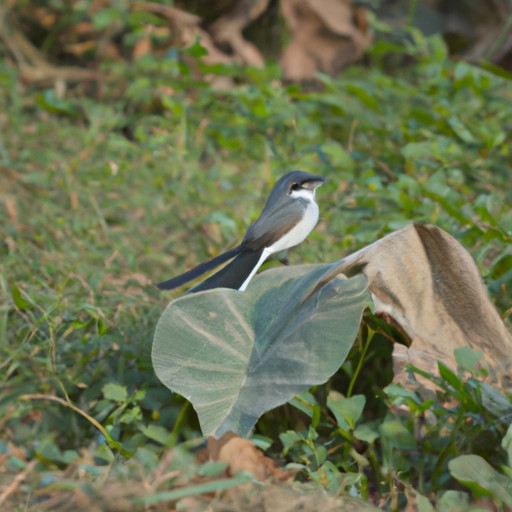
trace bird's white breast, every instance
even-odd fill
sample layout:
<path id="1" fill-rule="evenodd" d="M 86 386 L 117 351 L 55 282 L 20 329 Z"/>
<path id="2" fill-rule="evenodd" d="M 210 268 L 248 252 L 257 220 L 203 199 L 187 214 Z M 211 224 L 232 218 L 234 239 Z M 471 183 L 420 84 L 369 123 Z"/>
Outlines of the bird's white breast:
<path id="1" fill-rule="evenodd" d="M 319 217 L 319 208 L 314 199 L 314 191 L 308 190 L 301 190 L 290 193 L 290 197 L 295 198 L 303 198 L 307 200 L 307 206 L 303 217 L 291 230 L 271 246 L 264 249 L 258 262 L 239 289 L 240 291 L 244 291 L 254 275 L 269 255 L 297 245 L 304 241 L 317 224 Z"/>
<path id="2" fill-rule="evenodd" d="M 292 229 L 270 247 L 268 248 L 269 254 L 283 250 L 297 245 L 304 241 L 317 224 L 319 217 L 319 208 L 317 204 L 314 200 L 314 192 L 307 190 L 300 190 L 289 195 L 293 198 L 303 197 L 309 202 L 303 217 Z"/>

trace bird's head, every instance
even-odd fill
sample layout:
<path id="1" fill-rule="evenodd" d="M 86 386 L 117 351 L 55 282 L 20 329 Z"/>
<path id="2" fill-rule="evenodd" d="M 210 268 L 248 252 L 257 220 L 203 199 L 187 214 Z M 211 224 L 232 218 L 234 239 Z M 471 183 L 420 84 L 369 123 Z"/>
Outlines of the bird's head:
<path id="1" fill-rule="evenodd" d="M 280 178 L 275 187 L 276 187 L 282 182 L 289 196 L 293 198 L 300 197 L 313 199 L 317 188 L 327 181 L 327 178 L 300 171 L 291 171 Z"/>
<path id="2" fill-rule="evenodd" d="M 300 199 L 308 201 L 314 201 L 315 192 L 317 188 L 328 180 L 324 177 L 315 175 L 301 171 L 291 171 L 281 177 L 275 184 L 268 199 L 262 214 L 267 213 L 278 205 L 284 204 L 291 200 L 296 200 Z"/>

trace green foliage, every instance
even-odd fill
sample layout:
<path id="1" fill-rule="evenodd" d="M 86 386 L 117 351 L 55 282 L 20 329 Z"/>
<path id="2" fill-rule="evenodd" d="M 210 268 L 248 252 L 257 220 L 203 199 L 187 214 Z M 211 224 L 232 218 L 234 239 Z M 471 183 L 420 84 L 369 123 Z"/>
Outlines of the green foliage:
<path id="1" fill-rule="evenodd" d="M 362 414 L 366 399 L 364 395 L 358 395 L 348 398 L 343 397 L 340 393 L 334 391 L 330 391 L 327 401 L 327 405 L 333 413 L 340 428 L 346 431 L 348 431 L 355 428 L 355 424 Z"/>
<path id="2" fill-rule="evenodd" d="M 326 409 L 322 409 L 322 414 L 317 427 L 311 426 L 303 432 L 288 431 L 280 436 L 284 447 L 283 454 L 300 464 L 311 480 L 333 490 L 345 488 L 344 492 L 356 492 L 364 497 L 367 493 L 369 479 L 377 485 L 381 494 L 393 497 L 396 477 L 405 486 L 412 485 L 426 495 L 446 488 L 452 476 L 469 487 L 476 497 L 493 496 L 505 503 L 510 503 L 511 471 L 503 465 L 507 460 L 500 448 L 500 441 L 505 451 L 509 449 L 510 437 L 508 429 L 510 413 L 503 415 L 485 397 L 489 390 L 486 385 L 476 378 L 478 371 L 475 376 L 467 379 L 460 388 L 453 374 L 445 374 L 445 378 L 433 378 L 439 389 L 436 400 L 421 401 L 417 394 L 394 384 L 385 388 L 390 411 L 380 422 L 366 421 L 363 408 L 366 397 L 357 395 L 347 399 L 337 392 L 331 391 L 327 400 L 327 407 L 333 411 L 338 429 L 332 429 L 332 420 Z M 445 498 L 460 504 L 464 498 L 451 495 Z M 503 469 L 502 474 L 494 469 L 486 460 Z M 500 395 L 507 402 L 510 411 L 511 401 Z M 455 396 L 460 401 L 453 406 Z M 424 510 L 430 510 L 425 502 Z M 460 376 L 464 369 L 459 367 Z"/>
<path id="3" fill-rule="evenodd" d="M 288 169 L 297 168 L 331 177 L 318 194 L 322 220 L 306 242 L 286 256 L 290 264 L 331 262 L 413 221 L 435 223 L 453 235 L 472 253 L 498 309 L 510 308 L 512 275 L 511 144 L 512 123 L 511 82 L 492 66 L 478 67 L 448 60 L 440 40 L 415 34 L 406 48 L 375 43 L 372 67 L 348 69 L 341 78 L 320 77 L 326 89 L 319 93 L 279 84 L 279 69 L 270 65 L 262 71 L 217 67 L 206 71 L 233 77 L 238 87 L 220 92 L 201 79 L 182 52 L 174 51 L 161 58 L 149 54 L 132 65 L 108 63 L 112 78 L 95 97 L 84 97 L 82 86 L 70 86 L 66 99 L 57 101 L 53 90 L 20 92 L 17 73 L 6 63 L 0 63 L 0 179 L 2 192 L 0 210 L 0 453 L 22 446 L 27 459 L 38 458 L 37 472 L 48 478 L 75 464 L 88 479 L 78 484 L 84 491 L 108 478 L 131 479 L 141 469 L 146 476 L 156 471 L 162 454 L 174 446 L 170 471 L 184 471 L 183 485 L 197 473 L 190 450 L 201 443 L 198 419 L 183 398 L 166 390 L 154 374 L 149 352 L 154 328 L 171 295 L 158 293 L 151 284 L 183 271 L 237 243 L 260 212 L 272 183 Z M 440 365 L 441 379 L 426 375 L 440 390 L 427 401 L 391 382 L 390 337 L 401 341 L 400 334 L 368 315 L 346 362 L 329 383 L 304 392 L 284 406 L 263 415 L 255 428 L 269 455 L 279 454 L 301 471 L 297 477 L 337 493 L 355 494 L 396 509 L 405 507 L 407 484 L 426 497 L 438 492 L 437 510 L 468 509 L 469 494 L 460 494 L 453 463 L 470 454 L 478 470 L 509 479 L 511 398 L 487 384 L 478 366 L 479 354 L 457 352 L 458 373 Z M 413 57 L 413 65 L 384 71 L 382 55 L 392 50 L 398 58 Z M 14 451 L 5 464 L 10 476 L 22 471 L 27 463 Z M 101 11 L 93 20 L 99 27 L 109 23 L 118 14 Z M 506 503 L 506 499 L 482 480 L 477 484 Z M 123 6 L 122 23 L 140 23 Z M 110 449 L 93 421 L 100 422 L 110 439 Z M 172 478 L 161 491 L 174 492 Z M 61 402 L 41 400 L 40 395 L 60 398 Z M 462 483 L 472 482 L 475 476 L 463 475 Z M 72 11 L 73 22 L 85 12 Z M 375 334 L 370 345 L 368 325 Z M 118 464 L 131 456 L 133 463 Z"/>

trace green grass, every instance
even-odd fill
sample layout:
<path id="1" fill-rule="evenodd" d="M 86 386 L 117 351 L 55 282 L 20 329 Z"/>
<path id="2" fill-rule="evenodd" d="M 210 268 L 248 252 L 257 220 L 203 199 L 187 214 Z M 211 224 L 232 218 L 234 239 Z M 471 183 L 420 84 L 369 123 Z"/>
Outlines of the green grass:
<path id="1" fill-rule="evenodd" d="M 188 450 L 200 436 L 196 414 L 157 380 L 151 366 L 150 353 L 154 326 L 169 300 L 180 294 L 160 293 L 152 286 L 238 244 L 247 228 L 257 217 L 274 182 L 290 168 L 329 176 L 330 181 L 317 192 L 322 220 L 306 242 L 285 256 L 289 264 L 331 262 L 413 221 L 435 223 L 453 235 L 474 255 L 493 299 L 503 313 L 510 307 L 512 270 L 512 158 L 509 152 L 512 123 L 511 83 L 484 70 L 448 60 L 440 40 L 434 38 L 407 49 L 417 61 L 410 69 L 385 73 L 379 65 L 379 44 L 374 49 L 375 66 L 349 69 L 340 80 L 322 77 L 326 91 L 319 93 L 278 85 L 278 70 L 270 65 L 265 71 L 220 69 L 235 74 L 241 85 L 229 91 L 216 91 L 191 79 L 186 65 L 175 60 L 160 61 L 148 55 L 131 67 L 118 67 L 101 99 L 84 98 L 78 88 L 60 103 L 36 90 L 19 95 L 16 74 L 5 64 L 0 64 L 0 286 L 0 454 L 15 446 L 22 448 L 28 461 L 36 456 L 40 475 L 54 474 L 82 456 L 84 448 L 98 457 L 89 461 L 89 480 L 101 485 L 92 464 L 111 464 L 113 455 L 89 419 L 63 404 L 36 399 L 19 400 L 22 394 L 47 394 L 66 400 L 103 425 L 111 439 L 122 443 L 124 458 L 133 455 L 148 472 L 156 467 L 160 454 L 176 443 L 186 443 L 177 452 L 183 467 L 192 462 Z M 256 432 L 270 437 L 272 454 L 283 451 L 279 435 L 289 431 L 305 432 L 306 444 L 287 450 L 286 460 L 311 463 L 319 446 L 335 440 L 336 429 L 321 422 L 318 433 L 310 433 L 308 416 L 288 405 L 264 415 Z M 366 420 L 383 420 L 390 401 L 381 390 L 391 381 L 390 343 L 376 334 L 353 391 L 367 395 Z M 420 476 L 407 462 L 409 447 L 399 449 L 404 465 L 402 478 L 426 493 L 454 487 L 444 464 L 436 476 Z M 482 414 L 490 423 L 478 431 L 489 440 L 486 450 L 496 467 L 505 460 L 499 444 L 505 430 L 504 421 Z M 349 361 L 327 386 L 314 391 L 326 416 L 325 401 L 329 387 L 345 393 L 359 358 L 357 344 Z M 452 438 L 452 453 L 432 441 L 430 456 L 483 452 Z M 330 457 L 338 469 L 350 471 L 356 466 L 347 451 Z M 2 479 L 8 479 L 24 467 L 25 461 L 13 455 L 6 464 Z M 386 464 L 379 449 L 370 454 L 371 463 Z M 387 482 L 374 493 L 392 494 Z M 414 431 L 414 412 L 403 425 Z"/>

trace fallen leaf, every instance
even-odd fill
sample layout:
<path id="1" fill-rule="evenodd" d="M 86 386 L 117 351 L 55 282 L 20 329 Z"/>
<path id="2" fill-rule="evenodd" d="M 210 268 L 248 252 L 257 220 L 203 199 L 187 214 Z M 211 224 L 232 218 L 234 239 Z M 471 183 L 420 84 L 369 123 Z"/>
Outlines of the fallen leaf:
<path id="1" fill-rule="evenodd" d="M 14 226 L 18 226 L 19 221 L 17 205 L 16 206 L 16 201 L 13 197 L 8 197 L 4 200 L 7 212 L 9 216 L 10 220 L 14 225 Z"/>
<path id="2" fill-rule="evenodd" d="M 241 0 L 236 2 L 230 11 L 216 20 L 209 28 L 211 34 L 214 42 L 221 47 L 227 45 L 234 55 L 234 60 L 240 65 L 249 65 L 257 67 L 264 67 L 264 57 L 255 45 L 246 40 L 242 34 L 242 30 L 263 13 L 269 4 L 269 0 Z"/>
<path id="3" fill-rule="evenodd" d="M 90 50 L 94 49 L 97 45 L 97 40 L 90 40 L 79 43 L 65 45 L 65 49 L 69 52 L 75 55 L 79 56 Z"/>
<path id="4" fill-rule="evenodd" d="M 151 53 L 153 47 L 152 44 L 151 39 L 148 35 L 137 40 L 134 46 L 133 55 L 133 60 L 137 60 L 146 55 Z"/>
<path id="5" fill-rule="evenodd" d="M 491 376 L 507 389 L 512 389 L 512 378 L 509 373 L 512 354 L 512 339 L 499 315 L 490 300 L 478 269 L 471 256 L 452 236 L 436 226 L 415 223 L 391 234 L 340 261 L 325 278 L 327 282 L 333 274 L 341 272 L 351 275 L 355 272 L 363 272 L 369 278 L 369 287 L 377 313 L 386 314 L 400 325 L 412 341 L 410 348 L 396 344 L 394 348 L 395 382 L 400 382 L 407 388 L 417 388 L 421 391 L 437 389 L 431 381 L 405 371 L 405 365 L 409 363 L 431 374 L 438 375 L 437 360 L 455 371 L 457 367 L 454 357 L 454 349 L 466 346 L 483 353 L 485 366 Z M 323 285 L 319 281 L 317 288 Z"/>
<path id="6" fill-rule="evenodd" d="M 355 7 L 350 0 L 282 0 L 281 5 L 282 12 L 291 33 L 291 41 L 281 57 L 281 64 L 285 79 L 297 81 L 301 80 L 314 79 L 318 71 L 332 75 L 336 75 L 346 66 L 359 60 L 372 40 L 366 20 L 366 9 L 359 7 Z"/>

